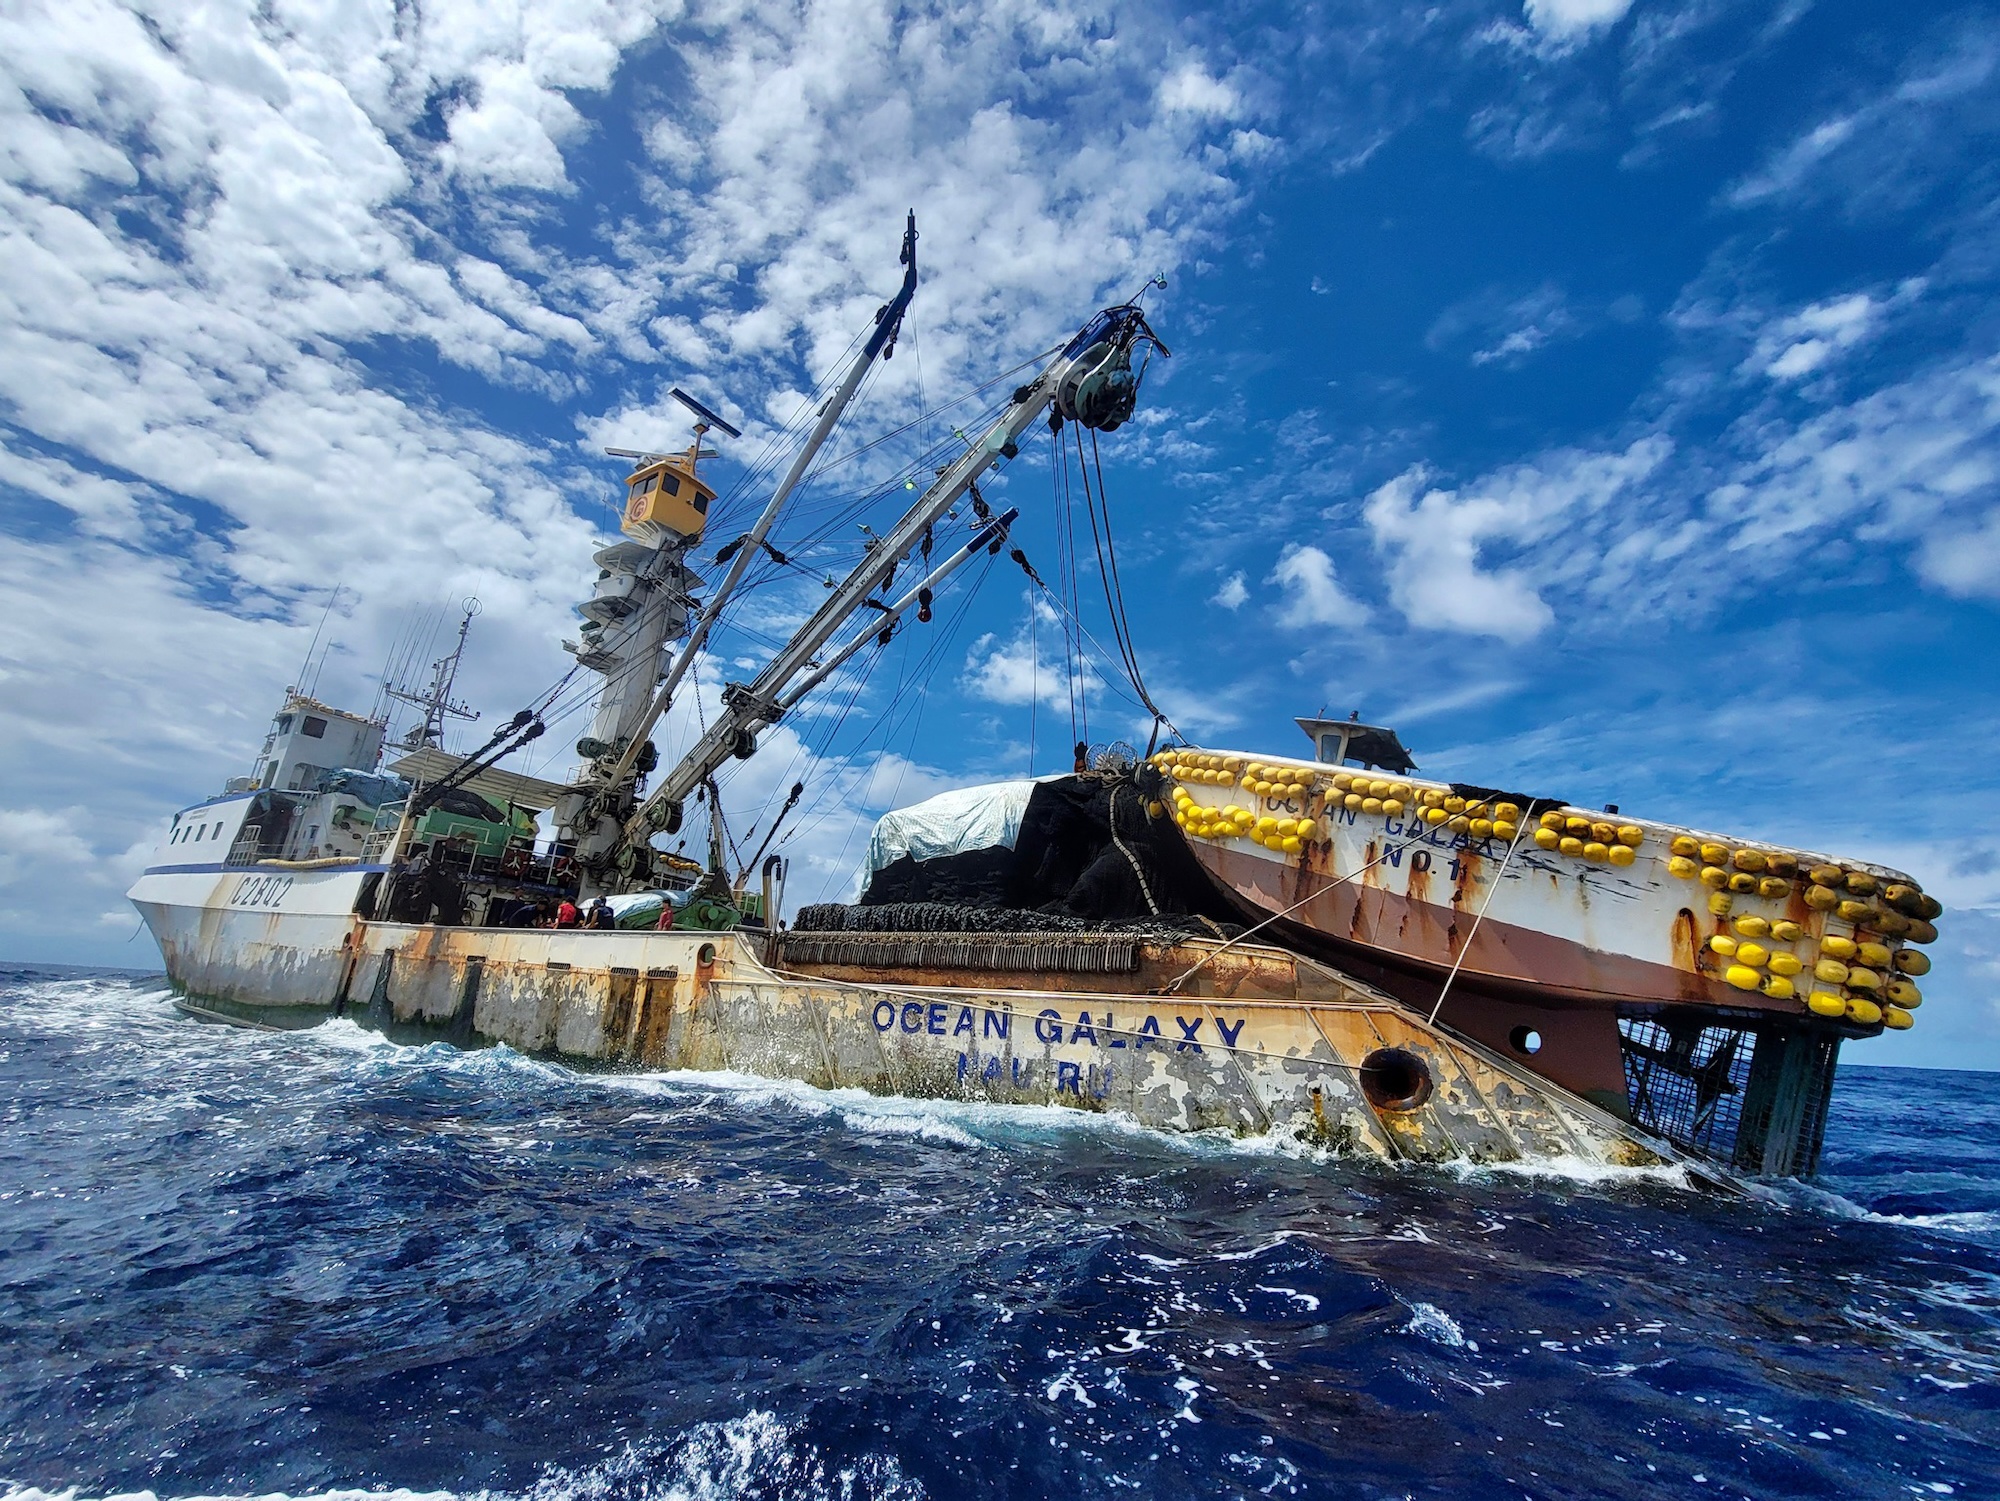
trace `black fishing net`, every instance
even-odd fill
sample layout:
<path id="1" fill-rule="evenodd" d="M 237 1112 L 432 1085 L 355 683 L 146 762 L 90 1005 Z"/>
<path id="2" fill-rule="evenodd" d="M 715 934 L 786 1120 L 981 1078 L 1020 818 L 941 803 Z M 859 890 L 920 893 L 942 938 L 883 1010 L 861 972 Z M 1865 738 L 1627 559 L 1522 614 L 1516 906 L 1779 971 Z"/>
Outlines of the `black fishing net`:
<path id="1" fill-rule="evenodd" d="M 996 846 L 920 861 L 905 856 L 875 873 L 861 899 L 863 906 L 908 905 L 1013 913 L 1003 926 L 985 926 L 983 918 L 964 917 L 951 927 L 908 931 L 1104 931 L 1103 924 L 1138 920 L 1163 925 L 1162 931 L 1214 931 L 1201 917 L 1229 924 L 1237 915 L 1200 867 L 1163 808 L 1159 774 L 1148 765 L 1129 775 L 1082 774 L 1043 781 L 1032 790 L 1013 849 Z M 1024 911 L 1084 921 L 1079 929 L 1030 929 L 1013 920 Z"/>
<path id="2" fill-rule="evenodd" d="M 939 902 L 966 905 L 999 905 L 1005 903 L 1014 861 L 1014 852 L 1003 846 L 992 846 L 920 861 L 906 854 L 877 871 L 871 880 L 864 901 L 874 904 Z"/>

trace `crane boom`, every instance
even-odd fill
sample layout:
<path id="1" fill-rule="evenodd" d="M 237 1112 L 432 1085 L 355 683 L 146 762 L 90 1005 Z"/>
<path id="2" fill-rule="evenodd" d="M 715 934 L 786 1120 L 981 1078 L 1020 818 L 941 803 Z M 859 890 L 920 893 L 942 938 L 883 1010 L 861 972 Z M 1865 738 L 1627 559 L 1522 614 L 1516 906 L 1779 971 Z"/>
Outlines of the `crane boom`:
<path id="1" fill-rule="evenodd" d="M 658 719 L 667 709 L 685 673 L 703 648 L 712 628 L 751 563 L 755 561 L 779 512 L 849 404 L 862 379 L 878 355 L 891 352 L 917 285 L 917 233 L 913 209 L 908 216 L 901 261 L 906 270 L 903 283 L 895 297 L 877 313 L 875 328 L 819 414 L 813 430 L 748 534 L 740 540 L 730 570 L 711 598 L 608 779 L 613 788 L 623 783 Z M 674 394 L 706 415 L 706 410 L 675 388 Z"/>
<path id="2" fill-rule="evenodd" d="M 787 692 L 798 675 L 916 547 L 923 536 L 989 468 L 1017 455 L 1019 438 L 1053 405 L 1063 417 L 1108 430 L 1130 416 L 1138 385 L 1129 368 L 1130 348 L 1141 336 L 1160 348 L 1136 304 L 1097 313 L 1033 382 L 1018 389 L 1004 409 L 889 530 L 749 684 L 729 683 L 723 690 L 723 711 L 689 750 L 661 779 L 624 825 L 625 840 L 643 845 L 655 831 L 677 827 L 683 801 L 732 756 L 743 758 L 754 752 L 756 731 L 778 722 L 798 697 Z"/>

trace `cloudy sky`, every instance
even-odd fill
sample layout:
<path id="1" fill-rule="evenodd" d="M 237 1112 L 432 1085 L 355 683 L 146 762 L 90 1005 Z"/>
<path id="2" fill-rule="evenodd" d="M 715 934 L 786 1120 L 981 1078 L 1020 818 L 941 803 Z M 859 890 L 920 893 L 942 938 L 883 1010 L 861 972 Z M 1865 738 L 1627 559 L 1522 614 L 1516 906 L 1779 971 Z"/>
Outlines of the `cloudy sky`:
<path id="1" fill-rule="evenodd" d="M 1142 418 L 1101 445 L 1126 597 L 1146 679 L 1183 733 L 1210 746 L 1303 751 L 1292 715 L 1352 711 L 1398 727 L 1425 769 L 1905 867 L 1949 904 L 1918 1030 L 1854 1050 L 1854 1061 L 2000 1067 L 2000 866 L 1994 604 L 2000 596 L 2000 13 L 1978 7 L 1642 0 L 1251 7 L 634 0 L 270 0 L 260 3 L 18 3 L 0 12 L 0 955 L 146 965 L 122 892 L 164 816 L 242 771 L 324 617 L 320 696 L 366 708 L 387 660 L 469 593 L 484 602 L 460 688 L 501 718 L 554 683 L 620 478 L 601 447 L 686 441 L 669 386 L 692 388 L 746 428 L 717 461 L 719 542 L 756 509 L 758 469 L 894 283 L 902 212 L 918 210 L 925 278 L 906 332 L 778 538 L 802 566 L 766 569 L 703 673 L 704 694 L 752 669 L 907 494 L 899 475 L 941 462 L 1018 366 L 1145 281 L 1171 356 L 1149 372 Z M 769 740 L 728 791 L 739 834 L 798 776 L 813 788 L 791 841 L 794 899 L 844 895 L 874 813 L 951 785 L 1066 765 L 1070 742 L 1146 735 L 1117 664 L 1079 487 L 1040 437 L 993 487 L 1045 579 L 1080 602 L 1075 625 L 1001 559 Z M 562 776 L 573 717 L 527 768 Z"/>

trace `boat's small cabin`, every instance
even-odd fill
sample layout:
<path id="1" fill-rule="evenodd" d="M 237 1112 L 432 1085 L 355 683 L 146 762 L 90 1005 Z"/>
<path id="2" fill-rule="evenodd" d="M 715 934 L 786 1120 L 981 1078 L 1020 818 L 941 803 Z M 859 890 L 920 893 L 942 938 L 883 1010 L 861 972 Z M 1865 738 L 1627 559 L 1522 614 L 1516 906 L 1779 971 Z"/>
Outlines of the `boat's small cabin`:
<path id="1" fill-rule="evenodd" d="M 1362 724 L 1355 717 L 1345 721 L 1300 718 L 1295 721 L 1314 743 L 1316 761 L 1332 766 L 1351 765 L 1397 773 L 1415 771 L 1415 763 L 1393 729 Z"/>
<path id="2" fill-rule="evenodd" d="M 378 758 L 385 728 L 383 721 L 339 710 L 295 692 L 289 692 L 263 743 L 255 770 L 242 789 L 316 790 L 320 778 L 331 769 L 350 767 L 372 768 Z"/>
<path id="3" fill-rule="evenodd" d="M 695 474 L 692 454 L 661 456 L 642 465 L 627 478 L 628 491 L 621 528 L 626 535 L 653 545 L 669 540 L 669 535 L 691 540 L 700 536 L 706 524 L 708 508 L 717 493 Z"/>

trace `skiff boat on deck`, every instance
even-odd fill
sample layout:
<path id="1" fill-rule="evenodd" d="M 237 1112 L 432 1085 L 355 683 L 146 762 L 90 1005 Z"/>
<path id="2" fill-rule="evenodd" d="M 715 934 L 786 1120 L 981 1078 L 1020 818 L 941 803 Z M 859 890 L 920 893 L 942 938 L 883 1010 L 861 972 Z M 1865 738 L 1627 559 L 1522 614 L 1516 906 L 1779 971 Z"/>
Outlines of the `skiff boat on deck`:
<path id="1" fill-rule="evenodd" d="M 1634 1112 L 1674 1136 L 1673 1105 L 1650 1087 L 1678 1075 L 1691 1107 L 1702 1075 L 1742 1074 L 1733 1108 L 1783 1108 L 1799 1114 L 1803 1140 L 1816 1152 L 1839 1041 L 1912 1026 L 1930 960 L 1917 946 L 1935 939 L 1940 905 L 1908 875 L 1885 867 L 1573 805 L 1558 799 L 1421 777 L 1393 731 L 1351 722 L 1299 719 L 1315 753 L 1299 758 L 1184 746 L 1151 757 L 1162 787 L 1152 806 L 1179 826 L 1202 867 L 1274 941 L 1337 963 L 1615 1112 Z"/>

